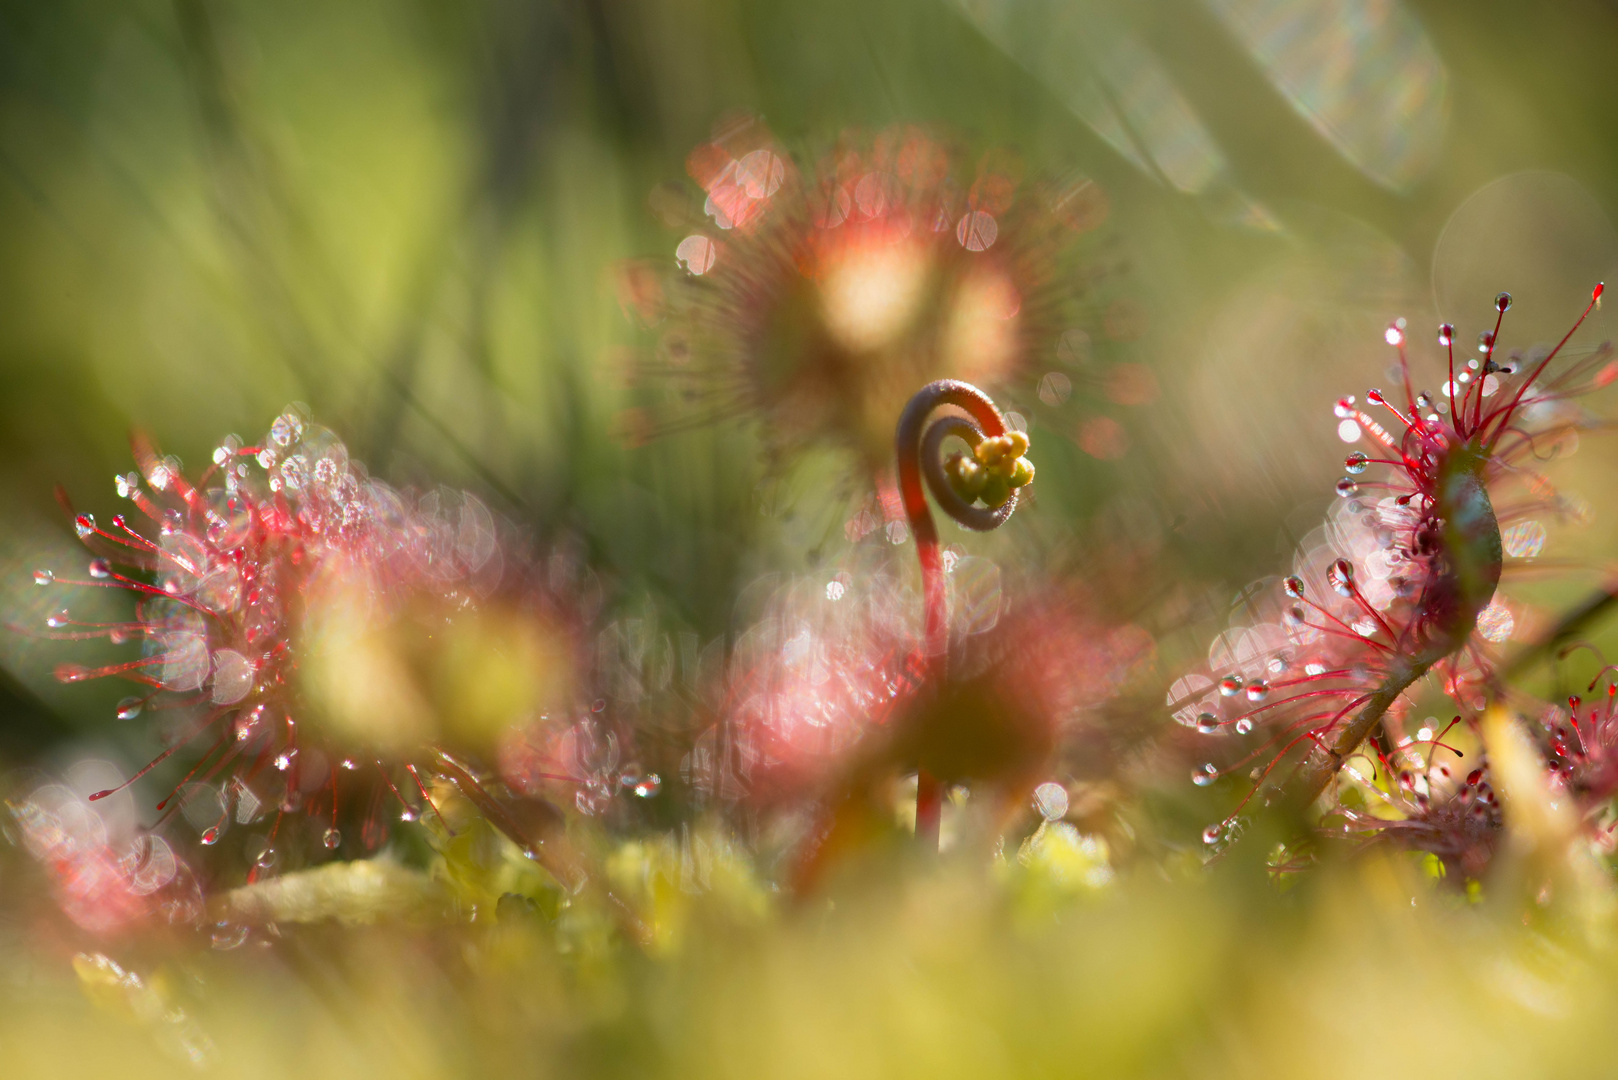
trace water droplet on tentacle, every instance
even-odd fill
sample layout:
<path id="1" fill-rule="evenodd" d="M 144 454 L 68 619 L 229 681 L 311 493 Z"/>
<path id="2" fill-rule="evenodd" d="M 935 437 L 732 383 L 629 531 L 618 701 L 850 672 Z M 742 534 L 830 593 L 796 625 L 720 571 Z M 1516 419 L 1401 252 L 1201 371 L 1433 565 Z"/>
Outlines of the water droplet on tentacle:
<path id="1" fill-rule="evenodd" d="M 34 572 L 34 581 L 37 586 L 49 586 L 54 580 L 54 576 L 53 572 L 47 569 L 39 569 Z"/>
<path id="2" fill-rule="evenodd" d="M 1438 342 L 1441 346 L 1448 347 L 1453 343 L 1455 331 L 1453 324 L 1447 323 L 1442 323 L 1438 329 Z"/>
<path id="3" fill-rule="evenodd" d="M 1351 474 L 1357 475 L 1365 472 L 1368 467 L 1369 459 L 1368 455 L 1360 451 L 1356 451 L 1345 457 L 1345 470 Z"/>
<path id="4" fill-rule="evenodd" d="M 1244 685 L 1244 680 L 1240 675 L 1232 673 L 1219 680 L 1219 690 L 1222 696 L 1229 697 L 1234 696 L 1241 691 Z"/>

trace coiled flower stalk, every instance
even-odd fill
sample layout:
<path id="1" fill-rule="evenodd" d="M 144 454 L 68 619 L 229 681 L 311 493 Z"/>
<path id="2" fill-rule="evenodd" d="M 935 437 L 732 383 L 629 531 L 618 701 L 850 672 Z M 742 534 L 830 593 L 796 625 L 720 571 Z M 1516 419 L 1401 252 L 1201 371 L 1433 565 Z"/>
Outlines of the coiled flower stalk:
<path id="1" fill-rule="evenodd" d="M 948 517 L 975 531 L 990 531 L 1005 523 L 1016 510 L 1019 491 L 1034 480 L 1034 467 L 1026 456 L 1030 444 L 1025 433 L 1009 431 L 1002 413 L 984 392 L 967 382 L 946 379 L 928 383 L 910 399 L 901 415 L 895 436 L 899 487 L 922 572 L 925 646 L 930 679 L 941 682 L 947 675 L 948 621 L 943 562 L 936 528 L 925 496 L 928 489 Z M 918 773 L 916 837 L 925 848 L 937 849 L 944 786 L 923 767 Z M 959 439 L 970 451 L 943 456 L 946 441 Z M 967 415 L 950 414 L 931 419 L 936 411 L 948 405 L 964 410 Z"/>

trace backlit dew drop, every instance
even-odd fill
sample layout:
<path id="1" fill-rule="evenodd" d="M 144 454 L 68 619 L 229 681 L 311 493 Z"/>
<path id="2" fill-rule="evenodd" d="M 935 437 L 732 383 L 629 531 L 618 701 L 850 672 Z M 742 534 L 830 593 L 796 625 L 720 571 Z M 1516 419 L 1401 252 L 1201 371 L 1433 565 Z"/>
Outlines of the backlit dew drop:
<path id="1" fill-rule="evenodd" d="M 334 850 L 341 844 L 341 834 L 339 830 L 335 828 L 330 828 L 325 831 L 322 838 L 323 846 L 328 850 Z"/>
<path id="2" fill-rule="evenodd" d="M 1045 821 L 1055 821 L 1065 817 L 1069 808 L 1069 797 L 1066 788 L 1060 783 L 1049 781 L 1037 786 L 1033 794 L 1033 806 Z"/>
<path id="3" fill-rule="evenodd" d="M 1438 329 L 1438 342 L 1441 346 L 1448 347 L 1454 342 L 1455 327 L 1449 323 L 1442 323 Z"/>
<path id="4" fill-rule="evenodd" d="M 82 681 L 90 676 L 90 671 L 82 665 L 70 663 L 66 663 L 56 666 L 54 673 L 59 682 L 68 683 Z"/>
<path id="5" fill-rule="evenodd" d="M 130 720 L 140 716 L 144 706 L 144 699 L 132 696 L 123 698 L 118 704 L 116 710 L 116 717 L 120 720 Z"/>
<path id="6" fill-rule="evenodd" d="M 1478 353 L 1488 353 L 1493 347 L 1495 338 L 1494 331 L 1485 331 L 1479 334 L 1478 341 Z"/>
<path id="7" fill-rule="evenodd" d="M 1368 467 L 1369 459 L 1368 455 L 1360 451 L 1356 451 L 1345 457 L 1345 471 L 1357 475 L 1365 472 Z"/>
<path id="8" fill-rule="evenodd" d="M 1269 696 L 1270 689 L 1269 684 L 1262 680 L 1255 680 L 1246 687 L 1246 697 L 1253 702 L 1260 702 Z M 1240 730 L 1240 722 L 1238 722 L 1238 730 Z"/>
<path id="9" fill-rule="evenodd" d="M 1353 582 L 1354 573 L 1352 564 L 1344 559 L 1338 559 L 1332 563 L 1328 571 L 1328 581 L 1336 592 L 1340 595 L 1346 597 L 1352 596 L 1354 591 Z"/>
<path id="10" fill-rule="evenodd" d="M 1512 296 L 1507 292 L 1502 291 L 1497 296 L 1495 300 L 1495 306 L 1498 312 L 1503 313 L 1509 310 L 1512 304 Z"/>
<path id="11" fill-rule="evenodd" d="M 1374 404 L 1386 404 L 1386 400 L 1380 389 L 1372 388 L 1366 391 L 1367 401 Z"/>
<path id="12" fill-rule="evenodd" d="M 1222 678 L 1218 684 L 1221 695 L 1227 697 L 1233 697 L 1243 689 L 1244 681 L 1239 674 L 1229 674 Z"/>
<path id="13" fill-rule="evenodd" d="M 661 779 L 657 773 L 649 773 L 632 787 L 632 791 L 639 798 L 650 798 L 658 794 L 661 788 Z"/>
<path id="14" fill-rule="evenodd" d="M 1250 718 L 1245 717 L 1238 719 L 1234 726 L 1237 733 L 1244 735 L 1250 733 L 1254 727 L 1253 722 Z"/>
<path id="15" fill-rule="evenodd" d="M 112 574 L 111 564 L 105 558 L 97 558 L 90 561 L 88 571 L 91 577 L 99 580 L 109 578 Z"/>
<path id="16" fill-rule="evenodd" d="M 1204 843 L 1211 845 L 1217 842 L 1222 830 L 1220 824 L 1213 824 L 1204 829 L 1201 835 Z"/>
<path id="17" fill-rule="evenodd" d="M 1216 732 L 1219 726 L 1218 718 L 1212 712 L 1202 712 L 1197 717 L 1196 728 L 1200 733 L 1209 734 Z"/>
<path id="18" fill-rule="evenodd" d="M 1353 479 L 1345 477 L 1337 482 L 1335 486 L 1336 493 L 1339 497 L 1346 498 L 1353 496 L 1358 492 L 1358 485 Z"/>
<path id="19" fill-rule="evenodd" d="M 49 569 L 39 569 L 34 572 L 34 581 L 37 586 L 49 586 L 54 580 L 54 574 Z"/>
<path id="20" fill-rule="evenodd" d="M 256 865 L 263 869 L 270 869 L 274 867 L 279 859 L 279 854 L 275 848 L 267 845 L 258 855 L 255 861 Z"/>
<path id="21" fill-rule="evenodd" d="M 1402 328 L 1396 324 L 1390 324 L 1385 331 L 1384 336 L 1386 343 L 1392 346 L 1399 346 L 1403 344 L 1404 340 L 1404 333 Z"/>
<path id="22" fill-rule="evenodd" d="M 1304 595 L 1305 585 L 1301 577 L 1294 575 L 1290 575 L 1284 579 L 1283 584 L 1284 590 L 1288 596 L 1295 598 L 1300 598 Z"/>
<path id="23" fill-rule="evenodd" d="M 63 608 L 47 617 L 46 622 L 47 626 L 54 629 L 58 629 L 67 625 L 71 622 L 71 617 L 68 609 Z"/>
<path id="24" fill-rule="evenodd" d="M 1204 770 L 1201 769 L 1193 771 L 1191 778 L 1193 784 L 1200 787 L 1207 786 L 1211 784 L 1217 779 L 1216 775 L 1210 774 Z"/>
<path id="25" fill-rule="evenodd" d="M 1339 399 L 1334 408 L 1334 414 L 1340 418 L 1351 418 L 1355 416 L 1356 411 L 1356 398 L 1351 395 Z"/>
<path id="26" fill-rule="evenodd" d="M 416 810 L 412 807 L 406 806 L 400 811 L 399 818 L 400 821 L 408 823 L 416 821 L 418 816 Z"/>
<path id="27" fill-rule="evenodd" d="M 717 255 L 717 246 L 707 237 L 697 233 L 684 238 L 676 248 L 676 262 L 694 276 L 701 276 L 713 268 Z"/>
<path id="28" fill-rule="evenodd" d="M 95 532 L 96 525 L 93 516 L 87 513 L 78 515 L 75 519 L 75 532 L 80 539 L 86 539 Z"/>
<path id="29" fill-rule="evenodd" d="M 207 846 L 211 846 L 217 843 L 221 835 L 220 829 L 216 826 L 211 826 L 201 833 L 199 838 L 201 843 Z"/>

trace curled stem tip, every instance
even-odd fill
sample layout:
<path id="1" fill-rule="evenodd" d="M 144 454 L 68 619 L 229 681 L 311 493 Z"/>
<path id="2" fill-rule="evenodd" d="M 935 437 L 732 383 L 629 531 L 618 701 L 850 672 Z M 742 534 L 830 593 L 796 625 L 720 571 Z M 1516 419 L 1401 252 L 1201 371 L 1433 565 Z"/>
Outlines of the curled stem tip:
<path id="1" fill-rule="evenodd" d="M 895 436 L 899 487 L 911 532 L 915 538 L 923 581 L 926 649 L 934 679 L 945 675 L 948 637 L 947 610 L 938 535 L 925 494 L 929 489 L 942 511 L 958 523 L 976 531 L 992 531 L 1010 518 L 1016 507 L 1019 490 L 1033 480 L 1035 470 L 1026 455 L 1030 443 L 1023 432 L 1009 431 L 1001 411 L 981 389 L 959 380 L 939 380 L 926 385 L 912 397 L 901 414 Z M 944 785 L 923 770 L 917 780 L 917 837 L 925 846 L 936 848 Z M 945 443 L 953 437 L 966 445 L 968 451 L 944 455 Z M 952 405 L 968 415 L 948 414 L 932 420 L 934 411 Z"/>

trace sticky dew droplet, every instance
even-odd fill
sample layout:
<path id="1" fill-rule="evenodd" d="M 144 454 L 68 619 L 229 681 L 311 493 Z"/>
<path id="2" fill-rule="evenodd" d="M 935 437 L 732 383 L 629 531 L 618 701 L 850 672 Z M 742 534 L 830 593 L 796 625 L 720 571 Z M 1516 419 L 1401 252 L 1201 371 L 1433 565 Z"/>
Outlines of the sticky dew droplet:
<path id="1" fill-rule="evenodd" d="M 1356 451 L 1349 454 L 1345 459 L 1344 469 L 1349 473 L 1356 475 L 1364 473 L 1368 467 L 1369 461 L 1368 455 L 1361 451 Z"/>
<path id="2" fill-rule="evenodd" d="M 341 834 L 339 830 L 335 828 L 329 828 L 324 833 L 322 837 L 322 843 L 326 850 L 334 850 L 341 844 Z"/>
<path id="3" fill-rule="evenodd" d="M 48 586 L 55 581 L 53 572 L 47 569 L 39 569 L 34 572 L 33 578 L 36 586 Z"/>

